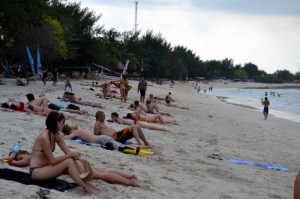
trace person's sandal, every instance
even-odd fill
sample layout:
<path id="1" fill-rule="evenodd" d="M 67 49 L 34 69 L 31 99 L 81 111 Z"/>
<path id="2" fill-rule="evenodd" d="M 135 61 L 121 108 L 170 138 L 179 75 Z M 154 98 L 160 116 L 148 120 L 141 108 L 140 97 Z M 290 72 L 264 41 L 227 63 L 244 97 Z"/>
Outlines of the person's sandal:
<path id="1" fill-rule="evenodd" d="M 51 197 L 46 196 L 50 194 L 50 190 L 46 189 L 42 189 L 41 187 L 40 191 L 36 192 L 36 194 L 40 196 L 42 199 L 47 199 Z"/>

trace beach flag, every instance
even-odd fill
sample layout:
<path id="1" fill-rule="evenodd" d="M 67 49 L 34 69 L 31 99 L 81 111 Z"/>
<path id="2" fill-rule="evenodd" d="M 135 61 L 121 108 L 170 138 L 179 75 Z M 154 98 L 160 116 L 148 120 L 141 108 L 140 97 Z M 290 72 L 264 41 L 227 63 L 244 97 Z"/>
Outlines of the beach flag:
<path id="1" fill-rule="evenodd" d="M 26 46 L 26 49 L 30 64 L 31 65 L 32 75 L 35 76 L 34 59 L 33 61 L 33 59 L 30 52 L 29 48 Z"/>
<path id="2" fill-rule="evenodd" d="M 129 60 L 127 60 L 125 66 L 124 67 L 123 74 L 126 74 L 127 68 L 128 68 Z"/>
<path id="3" fill-rule="evenodd" d="M 40 57 L 39 44 L 37 47 L 37 75 L 40 75 L 41 65 Z"/>

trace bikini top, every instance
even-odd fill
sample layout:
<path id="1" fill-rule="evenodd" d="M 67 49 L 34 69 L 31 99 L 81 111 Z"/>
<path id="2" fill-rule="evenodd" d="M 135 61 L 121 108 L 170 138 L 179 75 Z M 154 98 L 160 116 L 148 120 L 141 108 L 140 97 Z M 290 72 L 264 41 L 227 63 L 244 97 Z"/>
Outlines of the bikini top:
<path id="1" fill-rule="evenodd" d="M 49 131 L 48 133 L 49 139 L 52 150 L 53 153 L 55 149 L 55 142 L 52 141 Z M 42 148 L 32 148 L 32 152 L 37 152 L 44 153 L 44 149 Z"/>

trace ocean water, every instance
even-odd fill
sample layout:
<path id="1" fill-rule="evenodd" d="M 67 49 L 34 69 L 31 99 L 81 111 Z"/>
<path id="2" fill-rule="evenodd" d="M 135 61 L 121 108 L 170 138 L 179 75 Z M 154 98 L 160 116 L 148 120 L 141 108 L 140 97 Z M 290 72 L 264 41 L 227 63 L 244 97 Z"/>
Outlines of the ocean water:
<path id="1" fill-rule="evenodd" d="M 213 91 L 207 91 L 206 94 L 216 96 L 226 97 L 226 102 L 249 106 L 254 108 L 258 110 L 258 111 L 262 111 L 263 107 L 261 103 L 261 99 L 265 97 L 265 92 L 267 92 L 267 96 L 270 102 L 269 110 L 269 114 L 281 118 L 283 118 L 300 123 L 300 89 L 251 89 L 229 88 L 225 88 L 215 89 L 214 87 Z M 271 92 L 275 92 L 274 96 L 269 93 Z"/>

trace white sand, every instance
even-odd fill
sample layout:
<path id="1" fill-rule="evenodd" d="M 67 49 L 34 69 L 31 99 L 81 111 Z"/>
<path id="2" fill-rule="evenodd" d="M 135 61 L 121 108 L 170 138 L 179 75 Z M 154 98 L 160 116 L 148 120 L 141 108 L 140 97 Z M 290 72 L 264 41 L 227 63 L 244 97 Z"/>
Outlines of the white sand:
<path id="1" fill-rule="evenodd" d="M 298 154 L 300 150 L 300 135 L 299 130 L 300 124 L 270 116 L 268 120 L 264 120 L 261 111 L 236 106 L 222 102 L 211 96 L 194 94 L 191 83 L 176 83 L 175 88 L 170 88 L 166 85 L 154 85 L 148 87 L 147 95 L 151 93 L 164 97 L 170 90 L 178 105 L 187 106 L 192 110 L 184 110 L 160 105 L 161 109 L 172 113 L 180 125 L 166 126 L 172 132 L 164 132 L 144 130 L 147 138 L 157 151 L 158 155 L 143 157 L 123 154 L 119 152 L 108 151 L 100 148 L 95 148 L 66 141 L 67 145 L 73 150 L 77 150 L 94 165 L 101 168 L 111 168 L 138 175 L 140 187 L 136 188 L 108 184 L 99 180 L 93 182 L 105 191 L 98 196 L 88 196 L 79 188 L 62 193 L 51 189 L 50 198 L 181 198 L 216 198 L 220 199 L 231 198 L 292 198 L 294 178 L 300 169 L 300 163 Z M 35 138 L 44 127 L 45 118 L 33 115 L 0 111 L 0 134 L 1 138 L 0 156 L 7 155 L 17 141 L 21 139 L 22 149 L 29 151 Z M 60 82 L 56 88 L 51 86 L 51 83 L 44 87 L 41 82 L 32 83 L 27 87 L 16 87 L 13 80 L 11 85 L 0 86 L 0 101 L 5 101 L 10 97 L 21 95 L 21 100 L 26 101 L 25 93 L 32 92 L 37 96 L 39 92 L 44 91 L 48 99 L 55 103 L 67 104 L 55 99 L 63 93 L 64 83 Z M 20 184 L 12 181 L 0 180 L 0 198 L 34 198 L 40 187 Z M 116 111 L 122 116 L 131 111 L 126 108 L 119 108 L 120 102 L 114 99 L 110 104 L 108 100 L 96 98 L 95 92 L 85 89 L 76 82 L 72 82 L 76 96 L 86 98 L 92 101 L 99 101 L 105 104 L 104 110 L 108 120 L 111 112 Z M 284 172 L 230 163 L 225 159 L 232 158 L 262 163 L 270 163 L 287 167 L 290 171 Z M 81 105 L 81 109 L 87 109 L 91 115 L 82 116 L 76 115 L 77 120 L 68 120 L 68 124 L 77 124 L 80 128 L 91 130 L 95 120 L 94 115 L 98 109 Z M 139 98 L 137 91 L 137 82 L 129 81 L 133 88 L 128 95 L 131 102 Z M 213 153 L 221 154 L 224 160 L 212 159 L 206 156 Z M 250 84 L 240 84 L 236 83 L 224 86 L 242 87 Z M 118 130 L 125 126 L 114 124 L 107 124 Z M 55 155 L 63 154 L 57 146 Z M 69 177 L 63 175 L 62 179 L 72 182 Z M 0 164 L 2 168 L 10 167 L 5 164 Z M 213 84 L 215 88 L 225 84 Z M 18 169 L 27 173 L 29 169 Z"/>

